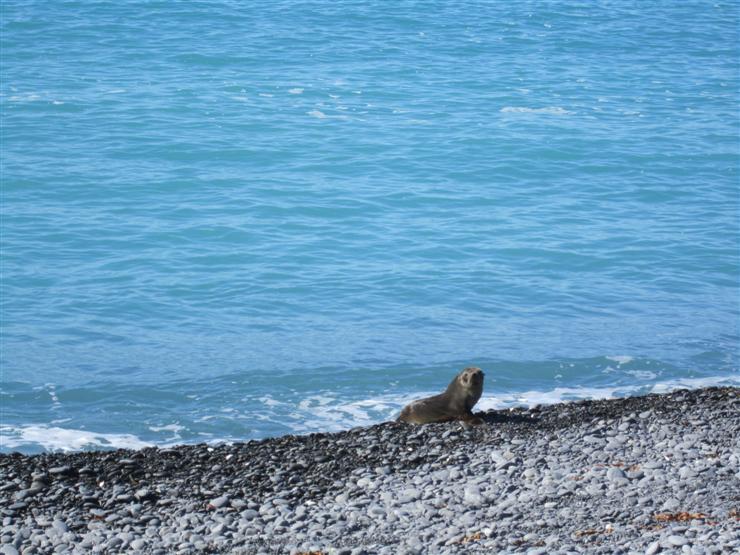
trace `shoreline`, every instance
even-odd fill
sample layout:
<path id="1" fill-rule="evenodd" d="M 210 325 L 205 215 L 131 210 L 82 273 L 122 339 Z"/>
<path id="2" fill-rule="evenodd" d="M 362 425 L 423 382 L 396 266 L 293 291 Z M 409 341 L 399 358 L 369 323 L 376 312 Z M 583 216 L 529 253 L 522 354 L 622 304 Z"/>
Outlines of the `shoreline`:
<path id="1" fill-rule="evenodd" d="M 420 426 L 386 423 L 340 432 L 278 437 L 217 446 L 204 444 L 132 450 L 0 455 L 0 506 L 4 525 L 0 553 L 90 552 L 189 553 L 279 553 L 309 551 L 348 553 L 605 552 L 656 552 L 718 553 L 740 548 L 740 387 L 714 387 L 599 401 L 584 401 L 482 412 L 486 425 L 465 429 L 458 422 Z"/>
<path id="2" fill-rule="evenodd" d="M 197 427 L 195 421 L 173 415 L 168 418 L 133 422 L 131 427 L 109 426 L 99 421 L 70 423 L 66 421 L 11 423 L 6 420 L 0 426 L 0 455 L 15 453 L 30 455 L 61 452 L 68 453 L 87 451 L 110 451 L 122 449 L 138 450 L 151 447 L 162 449 L 202 443 L 217 445 L 269 439 L 289 435 L 308 435 L 314 433 L 337 433 L 359 426 L 367 427 L 384 422 L 398 414 L 402 407 L 414 399 L 436 395 L 440 389 L 391 396 L 380 394 L 343 400 L 332 394 L 307 393 L 303 401 L 296 399 L 282 404 L 294 407 L 281 413 L 253 413 L 258 407 L 240 408 L 239 415 L 242 425 L 237 429 L 222 429 L 205 431 Z M 740 376 L 728 375 L 673 379 L 630 386 L 620 385 L 588 386 L 584 385 L 560 386 L 551 388 L 499 390 L 494 383 L 495 394 L 483 396 L 476 405 L 477 412 L 573 402 L 581 400 L 603 400 L 668 393 L 680 389 L 704 389 L 712 387 L 740 387 Z M 605 357 L 617 363 L 626 364 L 633 361 L 628 357 Z M 262 429 L 266 421 L 269 429 Z"/>

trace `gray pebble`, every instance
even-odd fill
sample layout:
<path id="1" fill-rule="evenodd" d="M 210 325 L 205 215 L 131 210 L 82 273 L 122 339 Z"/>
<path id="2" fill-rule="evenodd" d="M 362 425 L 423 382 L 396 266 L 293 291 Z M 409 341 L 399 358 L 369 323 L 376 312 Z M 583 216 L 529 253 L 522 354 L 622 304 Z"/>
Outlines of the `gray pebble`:
<path id="1" fill-rule="evenodd" d="M 209 506 L 215 509 L 219 509 L 225 505 L 229 502 L 229 495 L 222 495 L 222 496 L 209 500 Z"/>
<path id="2" fill-rule="evenodd" d="M 53 467 L 48 470 L 48 474 L 55 476 L 60 476 L 69 475 L 73 473 L 72 467 L 67 465 L 62 466 Z"/>
<path id="3" fill-rule="evenodd" d="M 662 509 L 666 511 L 674 511 L 678 510 L 681 505 L 681 503 L 678 499 L 674 498 L 670 498 L 665 501 L 662 506 Z"/>
<path id="4" fill-rule="evenodd" d="M 60 520 L 54 520 L 52 524 L 52 526 L 58 533 L 63 534 L 69 531 L 67 524 Z"/>

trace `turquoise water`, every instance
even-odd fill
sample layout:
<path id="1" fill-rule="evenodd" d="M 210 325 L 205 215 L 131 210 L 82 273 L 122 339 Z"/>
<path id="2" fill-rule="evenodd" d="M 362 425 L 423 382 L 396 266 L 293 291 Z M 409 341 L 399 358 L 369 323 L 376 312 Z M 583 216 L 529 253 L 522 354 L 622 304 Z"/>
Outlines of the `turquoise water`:
<path id="1" fill-rule="evenodd" d="M 1 12 L 2 208 L 1 451 L 67 449 L 241 439 L 344 428 L 393 418 L 405 401 L 441 390 L 458 369 L 475 363 L 488 373 L 482 407 L 625 395 L 712 384 L 740 384 L 739 191 L 740 6 L 735 2 L 24 2 L 5 0 Z"/>

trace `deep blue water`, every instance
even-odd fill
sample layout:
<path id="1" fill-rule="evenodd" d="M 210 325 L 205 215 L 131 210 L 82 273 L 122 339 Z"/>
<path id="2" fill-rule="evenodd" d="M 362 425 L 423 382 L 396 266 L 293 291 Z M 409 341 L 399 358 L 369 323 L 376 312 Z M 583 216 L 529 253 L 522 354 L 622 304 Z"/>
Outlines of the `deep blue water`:
<path id="1" fill-rule="evenodd" d="M 441 390 L 458 369 L 475 363 L 488 373 L 482 407 L 661 391 L 681 386 L 740 383 L 740 176 L 740 5 L 736 2 L 80 2 L 3 1 L 0 64 L 1 151 L 1 451 L 213 441 L 346 428 L 392 418 L 408 399 Z"/>

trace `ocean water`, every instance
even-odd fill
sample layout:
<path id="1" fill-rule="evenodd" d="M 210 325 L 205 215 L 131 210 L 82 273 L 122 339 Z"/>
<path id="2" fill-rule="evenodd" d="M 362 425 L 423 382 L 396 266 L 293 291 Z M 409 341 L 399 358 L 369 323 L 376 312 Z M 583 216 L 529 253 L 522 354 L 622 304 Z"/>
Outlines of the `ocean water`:
<path id="1" fill-rule="evenodd" d="M 107 1 L 3 1 L 0 13 L 1 205 L 0 450 L 25 452 L 243 440 L 283 434 L 335 430 L 392 419 L 410 399 L 441 391 L 460 368 L 478 364 L 487 374 L 481 408 L 627 395 L 715 384 L 740 384 L 740 116 L 740 3 L 723 1 L 613 2 Z"/>

